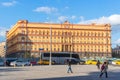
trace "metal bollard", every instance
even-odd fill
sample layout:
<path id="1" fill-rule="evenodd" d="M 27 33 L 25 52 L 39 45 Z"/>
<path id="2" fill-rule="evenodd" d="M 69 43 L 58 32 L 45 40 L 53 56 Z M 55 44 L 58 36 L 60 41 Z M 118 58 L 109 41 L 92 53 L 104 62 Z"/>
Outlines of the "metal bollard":
<path id="1" fill-rule="evenodd" d="M 24 67 L 24 64 L 22 64 L 22 67 Z"/>
<path id="2" fill-rule="evenodd" d="M 14 67 L 16 67 L 16 64 L 14 64 Z"/>
<path id="3" fill-rule="evenodd" d="M 31 66 L 33 65 L 31 64 L 30 64 Z"/>

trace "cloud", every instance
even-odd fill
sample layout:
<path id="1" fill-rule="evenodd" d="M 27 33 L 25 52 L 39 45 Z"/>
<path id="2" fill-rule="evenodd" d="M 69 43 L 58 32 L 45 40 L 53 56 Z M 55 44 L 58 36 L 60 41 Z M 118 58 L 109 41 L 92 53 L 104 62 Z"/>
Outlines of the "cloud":
<path id="1" fill-rule="evenodd" d="M 18 2 L 14 1 L 10 1 L 12 2 L 6 2 L 0 3 L 4 6 L 9 7 L 14 5 Z"/>
<path id="2" fill-rule="evenodd" d="M 119 15 L 117 14 L 113 15 L 112 14 L 109 18 L 111 24 L 114 25 L 120 25 L 120 13 Z"/>
<path id="3" fill-rule="evenodd" d="M 80 20 L 83 21 L 84 21 L 84 17 L 82 16 L 80 16 Z"/>
<path id="4" fill-rule="evenodd" d="M 65 22 L 63 21 L 70 20 L 68 21 L 72 20 L 75 20 L 77 17 L 73 15 L 71 16 L 59 16 L 58 19 L 58 23 L 60 21 L 61 22 Z"/>
<path id="5" fill-rule="evenodd" d="M 60 16 L 59 18 L 58 16 L 58 20 L 62 22 L 67 20 L 69 18 L 66 16 Z"/>
<path id="6" fill-rule="evenodd" d="M 84 17 L 79 18 L 82 20 L 78 23 L 81 24 L 89 24 L 93 23 L 104 24 L 108 23 L 111 24 L 112 28 L 111 26 L 112 34 L 111 32 L 112 42 L 112 46 L 117 45 L 115 44 L 120 44 L 120 36 L 119 38 L 120 32 L 120 14 L 112 14 L 114 15 L 107 16 L 103 16 L 99 18 L 95 19 L 87 20 L 84 19 Z"/>
<path id="7" fill-rule="evenodd" d="M 103 16 L 103 17 L 98 18 L 98 19 L 86 20 L 87 21 L 83 20 L 78 23 L 82 24 L 80 23 L 84 24 L 97 23 L 101 24 L 106 23 L 110 23 L 109 19 L 108 18 Z"/>
<path id="8" fill-rule="evenodd" d="M 120 44 L 120 38 L 118 39 L 117 40 L 112 43 L 114 44 Z"/>
<path id="9" fill-rule="evenodd" d="M 76 16 L 72 15 L 74 16 L 71 16 L 71 19 L 76 19 Z"/>
<path id="10" fill-rule="evenodd" d="M 6 32 L 8 29 L 4 27 L 0 27 L 0 37 L 5 37 Z"/>
<path id="11" fill-rule="evenodd" d="M 57 8 L 51 7 L 39 7 L 34 10 L 32 11 L 39 12 L 43 12 L 49 14 L 53 12 L 56 12 L 57 10 Z"/>
<path id="12" fill-rule="evenodd" d="M 113 15 L 106 17 L 104 16 L 97 19 L 85 20 L 80 21 L 79 23 L 82 24 L 97 23 L 100 24 L 106 23 L 110 23 L 112 25 L 120 25 L 120 14 L 113 14 Z"/>
<path id="13" fill-rule="evenodd" d="M 85 20 L 83 16 L 80 17 L 81 21 L 80 20 L 79 24 L 89 24 L 94 23 L 103 24 L 110 23 L 112 27 L 112 30 L 116 31 L 120 31 L 120 30 L 117 29 L 120 29 L 120 14 L 115 14 L 108 16 L 109 17 L 103 16 L 101 17 L 96 19 L 86 20 Z"/>

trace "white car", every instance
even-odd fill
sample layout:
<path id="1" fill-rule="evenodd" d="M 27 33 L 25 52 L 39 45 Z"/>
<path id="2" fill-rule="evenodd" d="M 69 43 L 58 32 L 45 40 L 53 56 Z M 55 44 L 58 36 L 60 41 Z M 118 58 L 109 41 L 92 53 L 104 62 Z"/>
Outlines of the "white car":
<path id="1" fill-rule="evenodd" d="M 12 62 L 11 61 L 10 66 L 29 66 L 30 64 L 30 62 L 29 61 L 25 61 L 17 60 Z"/>
<path id="2" fill-rule="evenodd" d="M 112 61 L 112 64 L 115 65 L 120 65 L 120 60 L 116 60 Z"/>

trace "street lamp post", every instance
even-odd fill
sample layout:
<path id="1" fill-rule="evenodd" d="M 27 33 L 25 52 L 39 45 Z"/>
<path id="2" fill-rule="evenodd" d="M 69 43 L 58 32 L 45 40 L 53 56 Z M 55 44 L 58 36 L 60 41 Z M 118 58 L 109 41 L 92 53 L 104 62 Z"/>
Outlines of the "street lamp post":
<path id="1" fill-rule="evenodd" d="M 41 55 L 41 51 L 45 49 L 43 48 L 39 48 L 40 54 L 39 52 L 40 58 L 40 62 L 42 60 Z"/>
<path id="2" fill-rule="evenodd" d="M 72 38 L 71 42 L 71 46 L 72 44 L 71 49 L 72 47 L 70 55 L 70 60 L 71 60 L 73 52 L 73 34 L 71 40 Z"/>
<path id="3" fill-rule="evenodd" d="M 49 65 L 51 65 L 51 61 L 52 53 L 52 27 L 50 27 L 50 56 Z"/>
<path id="4" fill-rule="evenodd" d="M 4 57 L 5 67 L 6 65 L 6 52 L 7 54 L 6 47 L 6 43 L 5 41 L 4 52 Z"/>

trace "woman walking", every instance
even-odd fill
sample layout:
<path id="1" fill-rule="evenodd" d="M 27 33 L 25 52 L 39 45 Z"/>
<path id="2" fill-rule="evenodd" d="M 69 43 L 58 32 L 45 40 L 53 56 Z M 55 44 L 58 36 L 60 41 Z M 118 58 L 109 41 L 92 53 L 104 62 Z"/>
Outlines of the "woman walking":
<path id="1" fill-rule="evenodd" d="M 108 66 L 107 62 L 104 62 L 101 67 L 101 72 L 99 76 L 101 78 L 104 73 L 105 73 L 105 77 L 108 78 L 108 76 L 107 72 Z"/>

